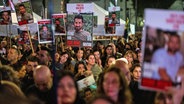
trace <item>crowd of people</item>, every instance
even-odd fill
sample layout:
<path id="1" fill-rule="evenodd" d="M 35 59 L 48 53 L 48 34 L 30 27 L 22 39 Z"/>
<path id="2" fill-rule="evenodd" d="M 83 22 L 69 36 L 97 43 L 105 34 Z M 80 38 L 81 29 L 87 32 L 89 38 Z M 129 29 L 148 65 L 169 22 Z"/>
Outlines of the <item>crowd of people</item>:
<path id="1" fill-rule="evenodd" d="M 128 37 L 128 39 L 124 39 L 123 37 L 119 37 L 115 43 L 104 44 L 98 40 L 92 47 L 77 48 L 79 47 L 71 47 L 61 41 L 57 46 L 56 51 L 51 48 L 53 47 L 49 44 L 41 44 L 36 48 L 34 54 L 32 51 L 26 44 L 17 44 L 16 40 L 11 41 L 11 47 L 7 37 L 1 37 L 1 41 L 0 50 L 1 54 L 0 59 L 0 75 L 1 79 L 0 88 L 0 104 L 9 104 L 13 103 L 22 104 L 87 104 L 181 104 L 184 93 L 184 84 L 183 80 L 180 88 L 167 88 L 168 92 L 160 92 L 150 91 L 139 89 L 139 81 L 141 80 L 142 72 L 141 65 L 142 67 L 141 38 L 141 34 L 136 34 Z M 90 76 L 94 76 L 95 83 L 91 85 L 88 85 L 84 88 L 80 90 L 77 82 Z"/>

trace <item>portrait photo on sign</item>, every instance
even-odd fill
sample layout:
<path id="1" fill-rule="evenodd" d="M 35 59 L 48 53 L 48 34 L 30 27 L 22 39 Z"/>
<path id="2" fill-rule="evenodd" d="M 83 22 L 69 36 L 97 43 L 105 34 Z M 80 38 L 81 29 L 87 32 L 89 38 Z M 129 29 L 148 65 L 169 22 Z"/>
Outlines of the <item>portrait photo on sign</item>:
<path id="1" fill-rule="evenodd" d="M 39 33 L 38 35 L 39 43 L 51 43 L 52 41 L 51 26 L 51 21 L 48 19 L 44 19 L 46 20 L 42 20 L 38 21 Z"/>
<path id="2" fill-rule="evenodd" d="M 28 26 L 22 25 L 18 27 L 18 33 L 20 36 L 19 40 L 18 38 L 18 43 L 21 44 L 30 44 L 29 37 L 30 34 L 30 39 L 36 41 L 38 41 L 38 34 L 37 36 L 38 32 L 38 27 L 37 23 L 34 23 L 30 24 L 26 25 Z"/>
<path id="3" fill-rule="evenodd" d="M 90 44 L 92 43 L 92 39 L 93 25 L 93 15 L 92 13 L 88 13 L 76 14 L 72 13 L 74 14 L 68 14 L 67 19 L 67 40 L 76 41 L 78 41 L 80 44 L 80 46 L 86 46 L 85 43 L 90 43 Z"/>
<path id="4" fill-rule="evenodd" d="M 157 28 L 155 28 L 147 26 L 145 31 L 146 35 L 146 38 L 144 47 L 143 70 L 143 81 L 150 78 L 154 81 L 160 83 L 162 82 L 164 84 L 164 82 L 167 86 L 171 86 L 178 81 L 177 80 L 177 79 L 182 73 L 179 72 L 183 70 L 184 70 L 184 63 L 183 59 L 184 53 L 184 49 L 181 45 L 184 41 L 184 39 L 182 39 L 184 36 L 184 32 L 172 31 L 165 30 Z M 163 90 L 164 89 L 164 85 L 161 86 L 157 85 L 159 86 L 152 86 L 154 90 L 155 89 L 159 89 Z"/>
<path id="5" fill-rule="evenodd" d="M 145 89 L 154 90 L 165 91 L 167 87 L 178 86 L 180 86 L 181 82 L 181 78 L 184 74 L 184 73 L 180 73 L 184 71 L 184 46 L 183 48 L 184 42 L 184 29 L 178 27 L 183 27 L 184 23 L 182 24 L 178 24 L 174 22 L 173 21 L 177 20 L 177 21 L 184 15 L 183 12 L 176 11 L 162 10 L 151 9 L 147 9 L 146 11 L 145 9 L 145 24 L 143 34 L 142 44 L 143 62 L 142 66 L 143 72 L 140 87 Z M 159 19 L 155 17 L 159 17 L 161 13 L 162 15 Z M 171 24 L 169 20 L 172 20 Z M 158 21 L 157 23 L 154 21 Z"/>
<path id="6" fill-rule="evenodd" d="M 55 31 L 55 35 L 66 35 L 66 24 L 65 26 L 66 22 L 66 14 L 53 14 L 52 17 L 54 19 Z"/>
<path id="7" fill-rule="evenodd" d="M 181 46 L 184 41 L 184 39 L 181 38 L 184 37 L 184 32 L 172 31 L 164 30 L 147 26 L 145 31 L 146 33 L 146 37 L 144 51 L 144 56 L 143 61 L 144 59 L 143 67 L 144 71 L 143 72 L 143 78 L 148 78 L 155 79 L 155 81 L 159 81 L 159 80 L 169 84 L 169 82 L 173 84 L 173 83 L 177 82 L 177 77 L 183 73 L 178 73 L 182 70 L 184 70 L 184 61 L 183 59 L 184 53 L 181 51 L 184 50 L 184 47 Z"/>
<path id="8" fill-rule="evenodd" d="M 105 16 L 105 20 L 104 24 L 105 34 L 115 34 L 116 32 L 116 26 L 114 25 L 115 26 L 110 26 L 109 23 L 109 17 L 107 16 Z"/>
<path id="9" fill-rule="evenodd" d="M 11 15 L 11 11 L 10 7 L 0 7 L 0 25 L 11 25 L 12 23 Z"/>
<path id="10" fill-rule="evenodd" d="M 32 7 L 30 1 L 28 0 L 21 0 L 21 2 L 16 0 L 13 0 L 13 4 L 15 5 L 16 14 L 17 16 L 17 20 L 19 25 L 29 24 L 34 22 L 33 17 Z"/>
<path id="11" fill-rule="evenodd" d="M 113 26 L 120 25 L 120 7 L 109 7 L 108 9 L 109 13 L 109 17 L 108 22 L 109 26 Z"/>

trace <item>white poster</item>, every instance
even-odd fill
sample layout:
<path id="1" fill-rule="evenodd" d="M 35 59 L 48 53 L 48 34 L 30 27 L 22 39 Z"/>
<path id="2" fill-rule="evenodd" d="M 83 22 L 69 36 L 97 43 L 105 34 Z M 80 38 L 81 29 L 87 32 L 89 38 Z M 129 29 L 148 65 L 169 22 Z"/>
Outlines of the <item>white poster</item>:
<path id="1" fill-rule="evenodd" d="M 9 7 L 0 7 L 0 25 L 11 25 L 12 23 L 11 12 L 11 8 Z"/>
<path id="2" fill-rule="evenodd" d="M 78 81 L 77 82 L 79 89 L 79 90 L 83 90 L 82 89 L 94 84 L 95 84 L 95 81 L 93 75 L 90 76 Z"/>
<path id="3" fill-rule="evenodd" d="M 39 32 L 38 37 L 39 43 L 51 43 L 52 41 L 51 26 L 51 20 L 49 19 L 45 19 L 38 21 Z"/>
<path id="4" fill-rule="evenodd" d="M 55 35 L 66 35 L 66 13 L 62 13 L 64 14 L 53 14 L 52 17 L 54 21 L 55 29 L 54 27 L 55 31 Z"/>
<path id="5" fill-rule="evenodd" d="M 184 68 L 184 58 L 183 60 L 184 54 L 184 23 L 184 12 L 182 11 L 157 10 L 155 9 L 146 9 L 145 12 L 145 25 L 143 35 L 143 39 L 142 43 L 143 45 L 142 49 L 143 55 L 143 62 L 142 66 L 143 70 L 143 74 L 141 82 L 141 88 L 149 89 L 154 90 L 160 90 L 164 91 L 166 87 L 167 87 L 179 84 L 177 79 L 183 74 Z"/>
<path id="6" fill-rule="evenodd" d="M 71 3 L 67 4 L 67 12 L 70 13 L 70 12 L 75 13 L 93 13 L 94 12 L 94 8 L 92 3 Z"/>
<path id="7" fill-rule="evenodd" d="M 29 24 L 34 22 L 33 17 L 33 15 L 31 3 L 29 0 L 13 0 L 13 4 L 14 4 L 17 17 L 18 24 L 21 25 Z"/>

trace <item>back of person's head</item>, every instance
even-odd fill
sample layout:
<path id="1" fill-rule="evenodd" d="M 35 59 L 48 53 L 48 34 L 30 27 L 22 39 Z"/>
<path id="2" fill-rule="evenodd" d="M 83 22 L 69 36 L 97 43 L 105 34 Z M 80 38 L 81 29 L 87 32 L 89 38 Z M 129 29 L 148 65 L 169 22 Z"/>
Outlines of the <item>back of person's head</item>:
<path id="1" fill-rule="evenodd" d="M 124 74 L 126 79 L 128 83 L 131 81 L 131 77 L 130 72 L 128 65 L 128 62 L 126 58 L 120 58 L 118 59 L 111 64 L 114 65 L 119 68 L 120 68 L 120 69 L 123 73 Z"/>
<path id="2" fill-rule="evenodd" d="M 46 91 L 51 89 L 53 85 L 52 79 L 52 75 L 50 69 L 49 70 L 48 66 L 44 65 L 38 65 L 33 72 L 33 76 L 36 87 L 41 91 Z"/>
<path id="3" fill-rule="evenodd" d="M 16 104 L 43 104 L 40 100 L 36 99 L 28 99 L 17 85 L 12 82 L 3 80 L 1 80 L 0 85 L 0 93 L 1 91 L 0 96 L 0 104 L 13 104 L 11 103 Z"/>
<path id="4" fill-rule="evenodd" d="M 0 91 L 1 93 L 0 94 L 3 94 L 1 95 L 5 94 L 12 95 L 12 96 L 16 96 L 25 97 L 25 96 L 21 90 L 17 85 L 12 82 L 4 80 L 1 80 L 0 85 L 1 83 L 0 87 Z"/>
<path id="5" fill-rule="evenodd" d="M 13 68 L 7 65 L 4 65 L 0 66 L 0 76 L 2 80 L 10 81 L 14 83 L 19 86 L 20 86 L 20 80 L 18 78 L 17 74 L 13 69 Z"/>

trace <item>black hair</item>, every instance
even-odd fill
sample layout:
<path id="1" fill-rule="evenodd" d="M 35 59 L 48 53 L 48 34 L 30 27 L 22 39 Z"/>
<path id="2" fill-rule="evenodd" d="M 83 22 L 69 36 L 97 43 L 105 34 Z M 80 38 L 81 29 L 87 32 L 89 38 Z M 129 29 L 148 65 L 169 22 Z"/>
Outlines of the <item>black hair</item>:
<path id="1" fill-rule="evenodd" d="M 136 67 L 140 67 L 142 66 L 138 63 L 135 63 L 130 70 L 130 72 L 133 72 Z"/>
<path id="2" fill-rule="evenodd" d="M 81 64 L 83 64 L 86 71 L 87 69 L 87 68 L 84 62 L 82 61 L 80 61 L 76 63 L 74 69 L 74 74 L 77 74 L 78 72 L 78 66 Z"/>
<path id="3" fill-rule="evenodd" d="M 36 62 L 38 62 L 39 59 L 37 58 L 39 57 L 33 56 L 30 55 L 27 59 L 27 61 Z"/>
<path id="4" fill-rule="evenodd" d="M 113 12 L 111 13 L 116 15 L 116 12 Z"/>
<path id="5" fill-rule="evenodd" d="M 75 22 L 75 19 L 82 19 L 82 22 L 84 22 L 83 17 L 81 14 L 77 14 L 79 15 L 75 15 L 74 20 Z"/>
<path id="6" fill-rule="evenodd" d="M 21 6 L 25 8 L 25 5 L 24 4 L 20 4 L 19 7 L 21 7 Z"/>

